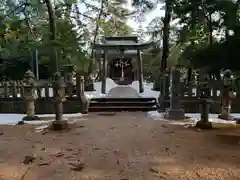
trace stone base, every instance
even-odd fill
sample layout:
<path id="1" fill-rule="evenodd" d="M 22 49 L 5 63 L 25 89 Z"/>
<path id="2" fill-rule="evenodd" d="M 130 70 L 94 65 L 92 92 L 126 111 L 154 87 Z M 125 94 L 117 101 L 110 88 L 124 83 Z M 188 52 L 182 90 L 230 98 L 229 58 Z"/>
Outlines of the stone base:
<path id="1" fill-rule="evenodd" d="M 50 129 L 56 131 L 65 130 L 69 128 L 68 125 L 67 121 L 63 120 L 57 120 L 53 121 L 50 127 Z"/>
<path id="2" fill-rule="evenodd" d="M 18 121 L 17 125 L 24 125 L 24 123 L 25 125 L 24 120 L 20 120 L 22 121 Z"/>
<path id="3" fill-rule="evenodd" d="M 84 110 L 80 113 L 84 114 L 88 114 L 88 110 Z"/>
<path id="4" fill-rule="evenodd" d="M 96 91 L 94 87 L 94 85 L 93 81 L 90 81 L 92 82 L 87 85 L 85 85 L 85 91 Z"/>
<path id="5" fill-rule="evenodd" d="M 211 122 L 205 122 L 200 120 L 200 122 L 199 120 L 196 124 L 196 128 L 201 129 L 212 129 L 213 127 Z"/>
<path id="6" fill-rule="evenodd" d="M 165 117 L 166 119 L 175 120 L 183 120 L 185 118 L 185 114 L 183 109 L 175 109 L 167 108 L 165 112 L 164 118 Z"/>
<path id="7" fill-rule="evenodd" d="M 41 119 L 37 116 L 25 116 L 25 118 L 24 116 L 22 120 L 25 121 L 30 121 L 39 120 Z"/>
<path id="8" fill-rule="evenodd" d="M 235 119 L 233 117 L 226 114 L 221 114 L 217 116 L 219 117 L 217 118 L 225 120 L 230 120 L 230 121 Z"/>
<path id="9" fill-rule="evenodd" d="M 238 119 L 234 119 L 236 120 L 236 124 L 240 124 L 240 119 L 236 118 Z"/>

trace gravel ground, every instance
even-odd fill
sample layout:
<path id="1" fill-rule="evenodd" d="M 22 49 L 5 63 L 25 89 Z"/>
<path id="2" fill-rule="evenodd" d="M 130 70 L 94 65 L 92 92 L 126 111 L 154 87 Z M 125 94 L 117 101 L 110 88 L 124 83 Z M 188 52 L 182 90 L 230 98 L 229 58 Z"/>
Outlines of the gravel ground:
<path id="1" fill-rule="evenodd" d="M 39 133 L 35 132 L 35 126 L 31 125 L 13 126 L 0 126 L 0 180 L 106 180 L 200 180 L 240 180 L 240 129 L 202 131 L 194 129 L 185 128 L 181 126 L 171 125 L 166 122 L 149 120 L 144 113 L 118 113 L 115 115 L 100 115 L 93 114 L 83 117 L 85 121 L 78 121 L 70 130 L 62 132 L 55 132 Z"/>

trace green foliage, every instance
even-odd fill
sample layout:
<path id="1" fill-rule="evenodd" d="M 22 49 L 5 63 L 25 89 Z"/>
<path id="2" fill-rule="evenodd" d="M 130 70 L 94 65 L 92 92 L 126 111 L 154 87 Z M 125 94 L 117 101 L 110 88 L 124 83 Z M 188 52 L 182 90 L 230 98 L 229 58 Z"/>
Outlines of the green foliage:
<path id="1" fill-rule="evenodd" d="M 164 9 L 168 8 L 172 21 L 168 24 L 164 23 L 164 17 L 154 17 L 147 27 L 142 27 L 140 34 L 142 41 L 147 35 L 152 40 L 162 45 L 163 40 L 167 34 L 166 26 L 170 26 L 167 41 L 169 45 L 168 67 L 179 63 L 188 67 L 200 68 L 211 67 L 219 70 L 222 68 L 229 68 L 237 72 L 240 67 L 238 61 L 239 57 L 240 19 L 240 1 L 218 0 L 172 0 L 166 1 L 160 0 L 132 0 L 135 11 L 133 12 L 123 6 L 124 0 L 112 0 L 108 1 L 102 0 L 70 0 L 56 1 L 54 5 L 55 8 L 57 32 L 55 41 L 50 40 L 49 21 L 46 4 L 41 1 L 11 0 L 2 0 L 0 6 L 0 66 L 1 70 L 0 77 L 7 76 L 11 79 L 21 78 L 27 69 L 31 68 L 34 70 L 35 51 L 38 50 L 39 68 L 40 78 L 49 78 L 55 70 L 53 64 L 54 60 L 51 58 L 52 49 L 56 49 L 59 65 L 70 64 L 75 64 L 78 70 L 87 73 L 94 66 L 91 54 L 92 50 L 90 44 L 103 36 L 128 35 L 132 33 L 133 29 L 127 25 L 127 20 L 136 16 L 141 17 L 161 4 Z M 150 51 L 151 56 L 144 56 L 144 60 L 145 64 L 144 69 L 145 76 L 149 81 L 158 80 L 161 75 L 159 71 L 162 58 L 162 52 L 165 47 L 159 46 Z M 84 12 L 79 6 L 79 4 L 86 7 Z M 171 6 L 169 9 L 169 2 Z"/>
<path id="2" fill-rule="evenodd" d="M 77 66 L 77 70 L 87 72 L 90 61 L 90 55 L 89 53 L 91 40 L 96 32 L 97 36 L 106 35 L 125 35 L 131 33 L 131 29 L 126 23 L 126 16 L 130 15 L 127 10 L 116 4 L 117 0 L 112 0 L 105 4 L 103 11 L 103 15 L 99 21 L 97 17 L 100 10 L 96 4 L 100 1 L 96 0 L 90 5 L 88 1 L 76 0 L 69 0 L 59 1 L 55 3 L 56 25 L 57 29 L 56 40 L 53 41 L 49 39 L 51 33 L 49 30 L 48 16 L 46 4 L 40 1 L 31 1 L 21 0 L 17 1 L 11 0 L 4 0 L 0 6 L 0 55 L 1 77 L 6 76 L 11 79 L 21 78 L 27 69 L 34 69 L 35 50 L 38 50 L 39 70 L 40 78 L 49 78 L 55 70 L 54 61 L 51 57 L 52 51 L 52 47 L 56 48 L 59 66 L 66 64 L 74 64 Z M 79 3 L 87 5 L 87 12 L 80 12 L 78 5 Z M 91 26 L 95 25 L 95 22 L 99 24 L 100 28 L 97 33 Z M 82 19 L 86 17 L 88 19 Z"/>

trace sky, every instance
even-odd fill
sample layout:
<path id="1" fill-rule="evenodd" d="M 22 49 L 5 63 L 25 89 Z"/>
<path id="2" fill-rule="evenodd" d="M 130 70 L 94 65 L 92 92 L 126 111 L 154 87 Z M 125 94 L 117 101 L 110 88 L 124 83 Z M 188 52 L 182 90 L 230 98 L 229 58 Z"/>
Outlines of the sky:
<path id="1" fill-rule="evenodd" d="M 163 17 L 164 15 L 164 10 L 160 10 L 162 5 L 158 5 L 155 10 L 154 10 L 150 12 L 145 15 L 144 20 L 143 22 L 137 22 L 131 19 L 128 20 L 127 24 L 133 28 L 135 31 L 141 24 L 141 26 L 146 27 L 152 20 L 153 19 L 156 17 Z M 131 5 L 129 2 L 128 6 L 131 10 L 132 9 Z"/>
<path id="2" fill-rule="evenodd" d="M 160 10 L 162 5 L 159 5 L 155 8 L 156 9 L 146 14 L 145 17 L 144 17 L 142 22 L 137 22 L 136 20 L 130 19 L 127 21 L 127 24 L 133 28 L 133 30 L 137 30 L 139 27 L 140 26 L 145 27 L 150 23 L 152 19 L 156 17 L 160 17 L 164 16 L 164 10 Z M 129 9 L 129 10 L 133 10 L 133 7 L 131 6 L 132 2 L 132 0 L 128 0 L 128 3 L 126 3 L 125 7 Z M 83 13 L 86 9 L 86 8 L 83 4 L 80 4 L 79 7 Z M 87 0 L 88 3 L 92 4 L 91 0 Z"/>

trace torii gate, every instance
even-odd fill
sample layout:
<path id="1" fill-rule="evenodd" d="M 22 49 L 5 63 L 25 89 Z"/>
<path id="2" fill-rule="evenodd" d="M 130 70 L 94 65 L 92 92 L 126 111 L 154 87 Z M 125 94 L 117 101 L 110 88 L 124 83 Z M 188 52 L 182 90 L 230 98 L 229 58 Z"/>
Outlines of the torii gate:
<path id="1" fill-rule="evenodd" d="M 102 41 L 102 43 L 98 43 L 92 44 L 92 48 L 99 51 L 102 57 L 102 62 L 103 60 L 102 67 L 102 73 L 101 80 L 102 82 L 101 93 L 105 94 L 106 92 L 106 83 L 108 64 L 108 57 L 110 52 L 114 52 L 114 57 L 121 53 L 124 55 L 126 51 L 133 51 L 130 55 L 137 57 L 137 78 L 139 82 L 139 93 L 141 93 L 144 91 L 143 84 L 143 72 L 142 59 L 142 55 L 141 50 L 146 49 L 147 49 L 153 45 L 153 42 L 141 43 L 138 42 L 138 37 L 136 36 L 118 36 L 114 37 L 105 37 Z"/>

